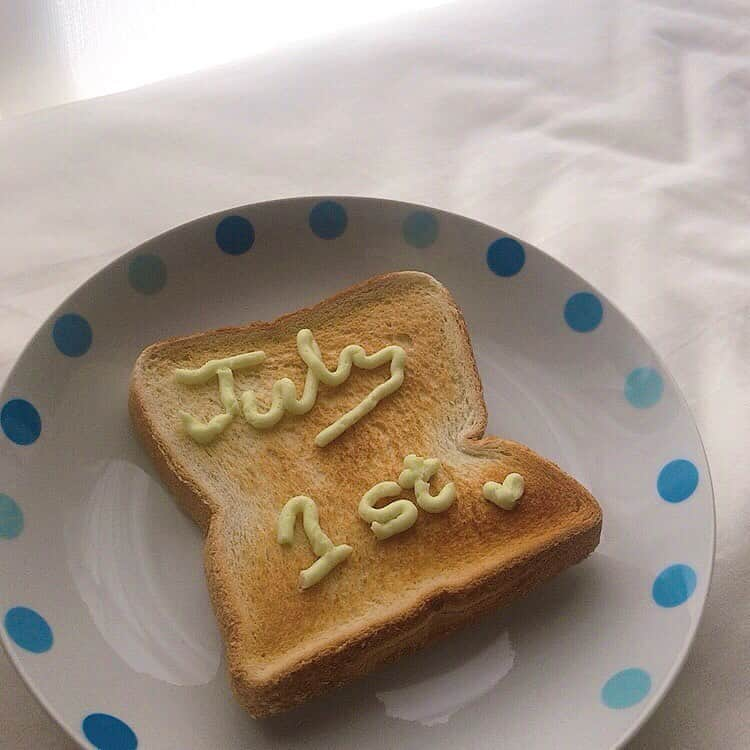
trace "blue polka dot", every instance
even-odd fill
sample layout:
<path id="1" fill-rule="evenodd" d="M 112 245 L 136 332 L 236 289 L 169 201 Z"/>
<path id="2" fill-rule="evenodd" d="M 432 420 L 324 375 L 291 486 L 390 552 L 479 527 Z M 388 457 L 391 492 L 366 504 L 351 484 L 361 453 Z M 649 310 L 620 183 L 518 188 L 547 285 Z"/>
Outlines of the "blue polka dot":
<path id="1" fill-rule="evenodd" d="M 11 539 L 17 537 L 23 529 L 24 521 L 23 514 L 20 508 L 17 504 L 10 496 L 0 493 L 0 539 Z"/>
<path id="2" fill-rule="evenodd" d="M 19 445 L 29 445 L 35 442 L 41 433 L 41 419 L 39 413 L 33 405 L 24 399 L 12 399 L 5 403 L 0 414 L 0 424 L 5 434 L 10 440 Z"/>
<path id="3" fill-rule="evenodd" d="M 217 244 L 222 251 L 230 255 L 239 255 L 245 253 L 253 246 L 255 238 L 255 231 L 252 223 L 242 216 L 232 215 L 226 217 L 219 222 L 215 232 L 215 237 Z"/>
<path id="4" fill-rule="evenodd" d="M 664 569 L 655 579 L 652 588 L 653 599 L 660 607 L 671 608 L 683 604 L 694 592 L 698 578 L 692 567 L 684 564 L 675 564 Z"/>
<path id="5" fill-rule="evenodd" d="M 53 646 L 53 636 L 51 628 L 43 617 L 34 610 L 26 607 L 14 607 L 7 612 L 4 621 L 6 630 L 10 638 L 20 647 L 32 653 L 42 653 L 48 651 Z"/>
<path id="6" fill-rule="evenodd" d="M 660 401 L 663 391 L 663 380 L 659 372 L 652 368 L 646 367 L 639 367 L 630 372 L 626 379 L 624 389 L 625 397 L 632 406 L 642 409 L 651 407 Z"/>
<path id="7" fill-rule="evenodd" d="M 55 322 L 52 333 L 53 340 L 59 351 L 69 357 L 80 357 L 88 351 L 92 342 L 92 328 L 86 319 L 79 315 L 71 313 L 60 316 Z"/>
<path id="8" fill-rule="evenodd" d="M 614 709 L 621 709 L 628 708 L 640 702 L 649 693 L 651 686 L 651 677 L 645 670 L 638 668 L 628 668 L 615 674 L 607 680 L 601 691 L 602 702 L 608 707 Z"/>
<path id="9" fill-rule="evenodd" d="M 159 256 L 151 254 L 143 254 L 137 256 L 130 261 L 128 269 L 129 284 L 137 291 L 143 294 L 150 295 L 157 293 L 166 285 L 167 271 L 165 263 Z"/>
<path id="10" fill-rule="evenodd" d="M 135 750 L 138 745 L 138 740 L 136 735 L 126 723 L 114 716 L 102 713 L 93 713 L 86 716 L 82 723 L 82 730 L 88 741 L 92 743 L 97 750 Z"/>
<path id="11" fill-rule="evenodd" d="M 567 323 L 573 331 L 582 332 L 590 332 L 597 328 L 601 321 L 603 316 L 603 310 L 601 302 L 594 294 L 587 292 L 580 292 L 573 295 L 567 300 L 564 311 L 564 316 Z"/>
<path id="12" fill-rule="evenodd" d="M 678 503 L 684 501 L 692 495 L 699 483 L 699 475 L 697 467 L 690 461 L 683 459 L 678 459 L 670 462 L 661 469 L 657 481 L 657 489 L 660 496 L 669 503 Z"/>
<path id="13" fill-rule="evenodd" d="M 404 221 L 402 229 L 405 240 L 414 247 L 423 248 L 430 246 L 436 241 L 438 234 L 438 223 L 436 218 L 432 213 L 425 211 L 416 211 L 407 216 Z"/>
<path id="14" fill-rule="evenodd" d="M 503 277 L 510 277 L 516 275 L 523 267 L 525 263 L 525 251 L 522 245 L 515 240 L 509 237 L 503 237 L 492 242 L 487 249 L 487 263 L 490 269 L 497 275 Z"/>
<path id="15" fill-rule="evenodd" d="M 323 239 L 334 239 L 342 235 L 346 229 L 348 221 L 347 214 L 343 206 L 333 201 L 324 201 L 315 205 L 312 209 L 309 216 L 309 223 L 312 230 L 317 236 Z"/>

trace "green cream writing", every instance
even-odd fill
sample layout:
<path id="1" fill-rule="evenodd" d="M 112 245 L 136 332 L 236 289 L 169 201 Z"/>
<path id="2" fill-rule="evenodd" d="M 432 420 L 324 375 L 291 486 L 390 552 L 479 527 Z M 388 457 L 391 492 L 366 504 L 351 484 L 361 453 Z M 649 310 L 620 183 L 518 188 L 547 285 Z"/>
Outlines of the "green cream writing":
<path id="1" fill-rule="evenodd" d="M 265 359 L 265 352 L 258 351 L 210 361 L 196 369 L 175 369 L 175 378 L 178 383 L 190 385 L 204 384 L 214 376 L 218 378 L 220 398 L 224 411 L 205 423 L 184 411 L 180 412 L 183 429 L 198 444 L 210 443 L 227 428 L 237 414 L 241 413 L 249 424 L 256 429 L 263 430 L 274 427 L 285 414 L 304 415 L 315 406 L 320 383 L 330 386 L 338 386 L 347 380 L 354 365 L 360 369 L 371 370 L 390 362 L 390 377 L 376 387 L 357 405 L 319 433 L 315 439 L 316 446 L 325 447 L 376 407 L 381 400 L 396 391 L 403 383 L 407 353 L 398 345 L 389 345 L 369 356 L 360 345 L 348 345 L 340 352 L 336 369 L 332 371 L 327 368 L 322 359 L 320 350 L 310 329 L 301 329 L 297 336 L 298 353 L 308 368 L 301 395 L 298 399 L 295 383 L 289 378 L 280 378 L 272 386 L 270 407 L 264 411 L 258 407 L 256 394 L 252 389 L 242 392 L 238 401 L 235 395 L 232 371 L 259 366 Z"/>
<path id="2" fill-rule="evenodd" d="M 320 526 L 317 506 L 313 499 L 307 496 L 300 495 L 289 500 L 282 509 L 277 523 L 277 541 L 282 545 L 292 545 L 296 518 L 299 514 L 303 514 L 303 526 L 309 543 L 314 553 L 318 558 L 312 565 L 300 572 L 299 585 L 301 589 L 306 589 L 316 584 L 352 553 L 352 547 L 346 544 L 335 545 L 322 530 Z"/>
<path id="3" fill-rule="evenodd" d="M 379 540 L 384 540 L 401 533 L 412 527 L 417 520 L 418 512 L 416 505 L 409 500 L 402 498 L 394 501 L 383 507 L 374 507 L 382 500 L 398 496 L 403 489 L 414 489 L 416 502 L 419 507 L 430 513 L 441 513 L 448 509 L 456 499 L 456 488 L 454 482 L 449 482 L 435 496 L 430 493 L 429 482 L 441 465 L 438 459 L 421 457 L 410 453 L 403 461 L 404 469 L 400 474 L 397 482 L 391 481 L 380 482 L 367 491 L 359 502 L 358 511 L 361 518 L 371 524 L 370 528 Z"/>
<path id="4" fill-rule="evenodd" d="M 525 485 L 523 476 L 517 473 L 509 473 L 502 483 L 491 481 L 486 482 L 483 486 L 483 497 L 497 506 L 505 510 L 513 510 L 517 503 L 524 493 Z"/>

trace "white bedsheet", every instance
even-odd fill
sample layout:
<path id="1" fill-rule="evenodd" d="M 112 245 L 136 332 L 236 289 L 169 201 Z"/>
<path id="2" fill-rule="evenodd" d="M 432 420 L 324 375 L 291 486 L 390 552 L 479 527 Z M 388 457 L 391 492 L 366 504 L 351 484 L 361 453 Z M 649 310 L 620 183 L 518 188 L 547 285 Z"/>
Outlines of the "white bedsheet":
<path id="1" fill-rule="evenodd" d="M 747 748 L 750 726 L 750 500 L 747 454 L 750 408 L 750 7 L 738 0 L 616 2 L 609 0 L 460 3 L 136 91 L 0 122 L 0 377 L 5 375 L 36 327 L 69 292 L 116 255 L 175 224 L 228 206 L 283 196 L 326 193 L 376 195 L 426 203 L 478 218 L 517 234 L 566 262 L 604 292 L 634 320 L 666 360 L 694 411 L 711 463 L 717 499 L 718 547 L 714 582 L 695 646 L 673 689 L 631 748 Z M 0 655 L 0 747 L 19 748 L 73 748 L 27 693 L 4 655 Z"/>

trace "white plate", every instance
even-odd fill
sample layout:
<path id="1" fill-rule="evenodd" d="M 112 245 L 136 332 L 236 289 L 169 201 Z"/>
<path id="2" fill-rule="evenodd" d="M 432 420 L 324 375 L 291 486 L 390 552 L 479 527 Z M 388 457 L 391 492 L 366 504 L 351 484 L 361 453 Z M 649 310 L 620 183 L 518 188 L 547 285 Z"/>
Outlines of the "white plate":
<path id="1" fill-rule="evenodd" d="M 0 608 L 2 640 L 22 676 L 58 722 L 84 746 L 108 750 L 254 748 L 602 748 L 620 743 L 642 723 L 672 683 L 694 635 L 710 583 L 714 541 L 713 499 L 708 467 L 695 425 L 675 384 L 652 349 L 607 299 L 549 256 L 490 227 L 444 212 L 386 200 L 354 198 L 301 198 L 247 206 L 204 218 L 165 233 L 119 259 L 86 283 L 53 314 L 27 347 L 3 389 L 0 443 Z M 522 601 L 352 686 L 274 720 L 255 722 L 236 705 L 228 689 L 220 644 L 203 579 L 200 533 L 172 504 L 131 430 L 126 401 L 129 372 L 143 346 L 168 336 L 272 317 L 318 300 L 379 272 L 424 268 L 449 286 L 466 315 L 485 388 L 491 433 L 519 440 L 556 461 L 590 488 L 604 507 L 604 529 L 597 553 Z"/>

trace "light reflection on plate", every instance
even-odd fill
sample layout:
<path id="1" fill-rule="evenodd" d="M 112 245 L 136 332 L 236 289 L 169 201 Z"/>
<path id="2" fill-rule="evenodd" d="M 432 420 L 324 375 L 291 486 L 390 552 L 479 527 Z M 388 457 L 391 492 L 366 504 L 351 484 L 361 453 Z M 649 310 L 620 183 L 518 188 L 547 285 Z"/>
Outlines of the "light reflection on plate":
<path id="1" fill-rule="evenodd" d="M 376 691 L 376 696 L 383 704 L 387 715 L 392 718 L 418 722 L 426 726 L 445 723 L 460 709 L 488 693 L 510 672 L 514 663 L 515 653 L 507 631 L 502 631 L 459 664 L 453 663 L 455 654 L 464 652 L 469 643 L 449 642 L 447 650 L 438 643 L 429 651 L 416 654 L 405 667 L 412 678 L 407 684 L 398 685 L 390 689 Z M 478 635 L 476 628 L 471 628 L 450 641 L 476 639 Z"/>
<path id="2" fill-rule="evenodd" d="M 138 466 L 128 461 L 114 459 L 100 464 L 98 477 L 86 502 L 69 512 L 65 520 L 65 539 L 68 564 L 77 589 L 102 637 L 133 670 L 175 685 L 202 685 L 216 677 L 221 657 L 221 643 L 201 570 L 202 538 L 194 524 L 181 513 L 164 488 Z M 179 598 L 169 595 L 176 587 L 180 590 Z M 171 528 L 170 534 L 148 533 Z"/>

